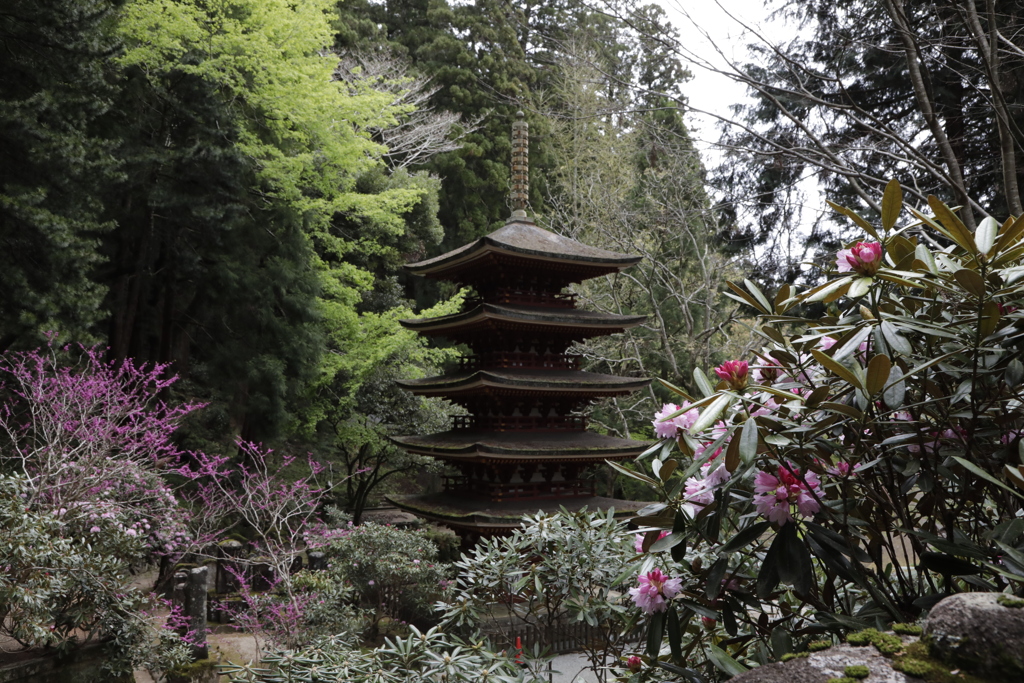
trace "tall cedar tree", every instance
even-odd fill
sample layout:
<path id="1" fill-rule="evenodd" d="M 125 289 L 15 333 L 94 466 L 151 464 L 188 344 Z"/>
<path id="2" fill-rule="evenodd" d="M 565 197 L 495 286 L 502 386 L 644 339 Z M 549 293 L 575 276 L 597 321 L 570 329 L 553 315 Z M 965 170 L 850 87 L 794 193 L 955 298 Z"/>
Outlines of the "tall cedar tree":
<path id="1" fill-rule="evenodd" d="M 103 218 L 98 190 L 116 179 L 119 172 L 106 140 L 93 130 L 97 119 L 108 109 L 113 91 L 105 79 L 107 63 L 117 54 L 118 43 L 113 28 L 120 0 L 7 0 L 0 12 L 0 150 L 0 350 L 38 345 L 49 331 L 82 341 L 91 339 L 92 327 L 101 316 L 103 289 L 90 276 L 99 259 L 96 239 L 111 226 Z"/>

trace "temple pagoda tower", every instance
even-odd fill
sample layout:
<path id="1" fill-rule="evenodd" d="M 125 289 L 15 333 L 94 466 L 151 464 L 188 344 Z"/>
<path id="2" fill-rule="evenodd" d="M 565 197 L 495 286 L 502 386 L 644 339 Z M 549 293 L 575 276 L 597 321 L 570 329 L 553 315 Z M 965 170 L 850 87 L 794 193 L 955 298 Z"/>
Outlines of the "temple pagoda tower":
<path id="1" fill-rule="evenodd" d="M 456 372 L 424 379 L 399 381 L 399 385 L 418 395 L 444 397 L 465 408 L 468 414 L 453 416 L 451 430 L 430 435 L 394 437 L 394 441 L 409 452 L 436 457 L 456 467 L 460 475 L 446 478 L 443 493 L 389 497 L 397 506 L 456 529 L 470 542 L 480 535 L 503 533 L 516 527 L 522 514 L 559 508 L 615 509 L 625 516 L 643 505 L 596 496 L 593 481 L 582 478 L 586 469 L 607 460 L 634 459 L 648 444 L 587 431 L 585 419 L 577 412 L 597 398 L 626 395 L 649 385 L 649 380 L 580 371 L 579 358 L 566 352 L 574 341 L 620 332 L 643 322 L 643 316 L 613 315 L 577 309 L 575 295 L 564 291 L 571 284 L 620 271 L 638 262 L 641 258 L 594 248 L 539 228 L 527 215 L 527 125 L 520 115 L 513 127 L 512 216 L 502 228 L 441 256 L 405 266 L 411 273 L 472 287 L 478 295 L 458 314 L 429 319 L 401 321 L 404 326 L 424 335 L 443 337 L 472 349 Z"/>

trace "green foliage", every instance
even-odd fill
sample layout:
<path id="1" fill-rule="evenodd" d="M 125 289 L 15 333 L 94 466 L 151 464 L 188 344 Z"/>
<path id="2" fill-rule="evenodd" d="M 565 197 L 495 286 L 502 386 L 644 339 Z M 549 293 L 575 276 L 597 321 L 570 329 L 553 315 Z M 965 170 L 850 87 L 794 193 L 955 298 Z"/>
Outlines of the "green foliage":
<path id="1" fill-rule="evenodd" d="M 892 623 L 891 628 L 895 633 L 905 635 L 921 635 L 922 631 L 922 627 L 918 624 L 898 623 Z"/>
<path id="2" fill-rule="evenodd" d="M 444 611 L 443 624 L 448 628 L 459 628 L 471 633 L 477 629 L 498 633 L 506 642 L 511 642 L 512 633 L 524 626 L 543 628 L 567 621 L 583 623 L 601 633 L 583 644 L 584 651 L 596 672 L 610 656 L 618 660 L 628 645 L 627 633 L 632 627 L 625 608 L 624 581 L 631 574 L 627 569 L 631 549 L 631 537 L 625 533 L 610 511 L 601 513 L 584 510 L 570 513 L 563 509 L 558 514 L 525 516 L 521 527 L 508 536 L 484 538 L 456 564 L 458 575 L 452 594 L 438 608 Z"/>
<path id="3" fill-rule="evenodd" d="M 444 595 L 448 586 L 449 566 L 439 563 L 437 547 L 421 529 L 408 530 L 386 525 L 367 523 L 330 532 L 330 541 L 323 549 L 328 565 L 328 575 L 333 583 L 351 585 L 359 604 L 373 610 L 375 625 L 383 617 L 408 621 L 428 619 L 431 615 L 433 603 Z"/>
<path id="4" fill-rule="evenodd" d="M 149 602 L 138 592 L 124 589 L 131 566 L 147 556 L 141 539 L 115 524 L 104 524 L 97 532 L 90 531 L 89 522 L 39 504 L 25 506 L 33 487 L 23 475 L 0 475 L 0 553 L 6 570 L 0 576 L 0 609 L 4 616 L 3 633 L 25 647 L 40 646 L 54 647 L 58 653 L 70 652 L 82 634 L 106 636 L 104 669 L 117 676 L 141 667 L 162 669 L 186 662 L 191 652 L 172 632 L 163 633 L 156 642 L 145 612 Z"/>
<path id="5" fill-rule="evenodd" d="M 328 639 L 304 650 L 266 655 L 260 665 L 226 666 L 221 669 L 233 683 L 270 683 L 284 679 L 291 681 L 342 680 L 354 683 L 377 683 L 384 675 L 389 682 L 404 683 L 543 683 L 543 679 L 530 675 L 508 655 L 491 651 L 482 642 L 462 641 L 435 628 L 422 632 L 413 627 L 409 636 L 390 639 L 382 646 L 369 651 L 357 648 L 340 639 Z"/>
<path id="6" fill-rule="evenodd" d="M 1016 598 L 1002 593 L 997 599 L 997 602 L 1004 607 L 1017 608 L 1024 608 L 1024 599 Z"/>
<path id="7" fill-rule="evenodd" d="M 900 638 L 869 628 L 916 618 L 949 591 L 1019 589 L 1024 580 L 1024 525 L 1016 518 L 1024 488 L 1019 443 L 1023 425 L 1019 324 L 1024 221 L 985 219 L 973 233 L 946 206 L 932 197 L 932 216 L 914 211 L 911 226 L 897 227 L 902 199 L 898 184 L 893 181 L 882 199 L 883 224 L 879 227 L 842 208 L 869 236 L 838 255 L 840 270 L 822 285 L 799 292 L 787 285 L 770 297 L 750 282 L 732 287 L 734 298 L 759 312 L 757 331 L 764 341 L 751 376 L 740 362 L 722 365 L 715 386 L 697 369 L 698 397 L 676 390 L 687 403 L 678 413 L 678 458 L 671 455 L 674 439 L 652 461 L 653 477 L 620 470 L 659 491 L 666 501 L 634 521 L 672 533 L 652 549 L 665 562 L 671 547 L 686 547 L 682 594 L 702 592 L 720 600 L 709 613 L 734 639 L 733 656 L 755 663 L 762 655 L 751 644 L 764 637 L 765 648 L 823 627 L 837 633 L 867 628 L 849 642 L 871 642 L 887 655 L 901 650 Z M 783 619 L 752 620 L 750 604 L 761 605 L 752 613 L 785 614 Z"/>
<path id="8" fill-rule="evenodd" d="M 109 108 L 111 89 L 106 79 L 108 62 L 119 50 L 114 27 L 121 0 L 10 0 L 0 15 L 0 70 L 4 75 L 0 88 L 0 245 L 0 349 L 35 347 L 53 330 L 63 339 L 91 342 L 94 324 L 100 319 L 104 290 L 90 276 L 102 259 L 96 248 L 99 236 L 110 229 L 97 196 L 105 185 L 117 181 L 119 170 L 108 140 L 96 132 L 96 122 Z"/>

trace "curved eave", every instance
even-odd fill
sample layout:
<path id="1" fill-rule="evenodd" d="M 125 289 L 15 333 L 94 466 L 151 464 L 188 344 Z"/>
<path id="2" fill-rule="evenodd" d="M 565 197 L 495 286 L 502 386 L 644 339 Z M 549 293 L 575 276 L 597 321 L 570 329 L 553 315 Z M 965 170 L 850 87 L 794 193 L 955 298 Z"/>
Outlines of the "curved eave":
<path id="1" fill-rule="evenodd" d="M 435 494 L 403 495 L 393 494 L 385 497 L 395 506 L 416 515 L 454 528 L 481 533 L 506 533 L 522 526 L 523 515 L 541 512 L 557 512 L 562 506 L 571 512 L 586 508 L 594 511 L 615 509 L 614 517 L 630 517 L 649 503 L 614 499 L 598 496 L 564 499 L 509 501 L 498 503 L 470 499 L 450 494 Z"/>
<path id="2" fill-rule="evenodd" d="M 622 270 L 638 263 L 642 258 L 589 246 L 538 227 L 530 221 L 511 221 L 498 230 L 454 250 L 430 259 L 405 265 L 408 271 L 415 274 L 442 279 L 451 278 L 461 271 L 472 268 L 475 262 L 485 260 L 491 256 L 520 257 L 531 263 L 593 268 L 597 272 L 589 277 Z"/>
<path id="3" fill-rule="evenodd" d="M 512 392 L 530 394 L 536 393 L 601 397 L 625 395 L 648 386 L 652 380 L 605 375 L 580 371 L 546 370 L 537 370 L 530 372 L 507 370 L 500 371 L 483 369 L 467 373 L 459 373 L 415 380 L 396 380 L 397 384 L 417 395 L 454 397 L 471 394 Z"/>
<path id="4" fill-rule="evenodd" d="M 573 309 L 548 309 L 537 307 L 517 307 L 492 304 L 483 304 L 471 310 L 451 315 L 425 319 L 408 319 L 399 321 L 406 328 L 425 335 L 449 335 L 469 332 L 478 329 L 532 329 L 548 331 L 559 329 L 569 331 L 575 336 L 585 337 L 616 333 L 636 326 L 644 322 L 646 316 L 628 316 L 598 313 Z"/>
<path id="5" fill-rule="evenodd" d="M 490 432 L 452 431 L 422 436 L 390 436 L 392 442 L 410 452 L 455 462 L 504 463 L 538 463 L 552 461 L 594 464 L 609 460 L 619 460 L 636 457 L 651 445 L 646 442 L 616 438 L 589 432 L 564 432 L 549 434 L 524 431 L 520 432 Z"/>

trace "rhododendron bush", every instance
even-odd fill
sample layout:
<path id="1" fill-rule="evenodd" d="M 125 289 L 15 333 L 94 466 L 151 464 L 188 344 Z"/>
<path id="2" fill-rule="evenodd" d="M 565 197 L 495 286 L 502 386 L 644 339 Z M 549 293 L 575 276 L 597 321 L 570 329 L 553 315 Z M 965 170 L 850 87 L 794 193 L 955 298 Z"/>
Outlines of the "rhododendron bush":
<path id="1" fill-rule="evenodd" d="M 731 361 L 714 370 L 713 380 L 699 369 L 694 372 L 694 395 L 666 383 L 679 397 L 653 417 L 656 434 L 664 440 L 639 458 L 651 474 L 619 470 L 648 484 L 663 497 L 635 520 L 645 532 L 634 602 L 645 613 L 650 633 L 645 662 L 691 678 L 702 661 L 730 674 L 801 648 L 809 641 L 848 630 L 915 620 L 949 592 L 980 590 L 1024 593 L 1024 384 L 1024 309 L 1024 217 L 999 222 L 987 217 L 972 234 L 949 208 L 932 197 L 928 212 L 903 211 L 899 184 L 891 181 L 883 198 L 880 226 L 838 206 L 865 234 L 824 264 L 828 281 L 803 291 L 787 285 L 770 297 L 749 282 L 732 286 L 731 296 L 757 311 L 756 331 L 764 345 L 747 361 Z"/>

